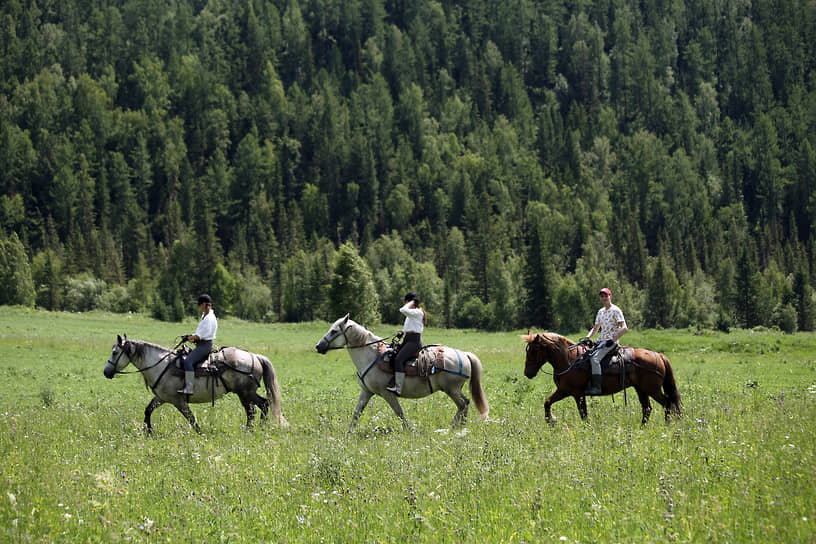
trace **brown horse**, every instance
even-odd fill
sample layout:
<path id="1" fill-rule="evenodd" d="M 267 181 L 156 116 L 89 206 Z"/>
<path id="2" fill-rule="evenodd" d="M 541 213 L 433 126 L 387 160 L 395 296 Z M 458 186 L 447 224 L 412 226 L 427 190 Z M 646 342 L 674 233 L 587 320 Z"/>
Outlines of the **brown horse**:
<path id="1" fill-rule="evenodd" d="M 574 364 L 588 348 L 583 344 L 575 344 L 563 336 L 551 332 L 544 333 L 520 335 L 527 344 L 524 375 L 531 380 L 547 361 L 553 366 L 553 378 L 557 389 L 545 400 L 545 416 L 548 422 L 556 421 L 551 412 L 552 404 L 568 396 L 575 399 L 581 419 L 586 419 L 587 413 L 585 394 L 590 378 L 589 368 L 580 368 Z M 634 348 L 633 369 L 624 373 L 624 379 L 619 375 L 604 375 L 602 385 L 603 395 L 616 393 L 629 386 L 635 387 L 642 409 L 642 425 L 647 422 L 652 410 L 649 397 L 653 398 L 664 407 L 667 423 L 672 415 L 680 416 L 682 412 L 681 402 L 670 361 L 664 354 L 641 348 Z"/>

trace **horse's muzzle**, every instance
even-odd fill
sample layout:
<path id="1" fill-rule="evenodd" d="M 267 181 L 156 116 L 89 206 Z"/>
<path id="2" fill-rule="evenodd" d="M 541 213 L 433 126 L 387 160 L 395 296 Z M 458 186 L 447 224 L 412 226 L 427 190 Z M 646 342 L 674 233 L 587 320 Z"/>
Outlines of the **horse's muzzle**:
<path id="1" fill-rule="evenodd" d="M 321 354 L 325 354 L 328 350 L 328 346 L 326 344 L 322 339 L 315 347 L 316 351 Z"/>
<path id="2" fill-rule="evenodd" d="M 112 379 L 115 375 L 116 374 L 115 370 L 115 366 L 109 361 L 108 361 L 105 366 L 103 370 L 104 376 L 109 379 Z"/>

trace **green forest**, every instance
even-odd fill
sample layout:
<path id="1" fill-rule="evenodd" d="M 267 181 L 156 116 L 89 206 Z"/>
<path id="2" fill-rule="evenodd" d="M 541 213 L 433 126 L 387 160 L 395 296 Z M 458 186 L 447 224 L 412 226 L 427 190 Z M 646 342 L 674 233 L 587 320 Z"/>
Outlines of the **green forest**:
<path id="1" fill-rule="evenodd" d="M 349 311 L 357 321 L 398 323 L 402 293 L 418 291 L 434 326 L 508 330 L 530 326 L 580 332 L 592 326 L 599 287 L 610 286 L 631 327 L 776 327 L 788 332 L 814 329 L 816 265 L 816 3 L 806 0 L 460 0 L 95 0 L 91 2 L 5 0 L 0 6 L 0 281 L 0 303 L 72 311 L 146 312 L 169 322 L 194 314 L 197 293 L 210 292 L 218 314 L 259 321 L 333 320 Z"/>

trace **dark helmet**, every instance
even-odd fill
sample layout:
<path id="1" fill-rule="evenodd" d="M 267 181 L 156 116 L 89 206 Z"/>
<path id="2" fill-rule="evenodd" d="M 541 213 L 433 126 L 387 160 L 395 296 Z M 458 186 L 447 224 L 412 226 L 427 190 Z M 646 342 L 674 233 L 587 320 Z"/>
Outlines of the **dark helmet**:
<path id="1" fill-rule="evenodd" d="M 198 297 L 197 302 L 199 304 L 205 303 L 209 304 L 213 304 L 212 303 L 211 297 L 207 294 L 202 294 Z"/>
<path id="2" fill-rule="evenodd" d="M 411 301 L 415 301 L 418 306 L 420 303 L 420 299 L 416 293 L 414 292 L 409 292 L 405 295 L 404 300 L 404 302 L 407 303 Z"/>

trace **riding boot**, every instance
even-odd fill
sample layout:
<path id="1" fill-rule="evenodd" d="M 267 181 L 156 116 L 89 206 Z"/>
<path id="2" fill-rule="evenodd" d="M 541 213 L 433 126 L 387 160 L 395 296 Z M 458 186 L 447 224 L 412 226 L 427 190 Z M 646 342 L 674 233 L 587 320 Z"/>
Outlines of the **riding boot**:
<path id="1" fill-rule="evenodd" d="M 602 395 L 602 375 L 598 374 L 591 374 L 591 384 L 590 388 L 585 391 L 586 395 Z"/>
<path id="2" fill-rule="evenodd" d="M 183 389 L 179 389 L 177 392 L 181 394 L 185 394 L 189 395 L 194 393 L 194 387 L 195 371 L 185 371 L 185 386 Z"/>
<path id="3" fill-rule="evenodd" d="M 386 388 L 386 390 L 391 392 L 400 397 L 403 387 L 405 378 L 405 372 L 395 372 L 395 386 Z"/>

